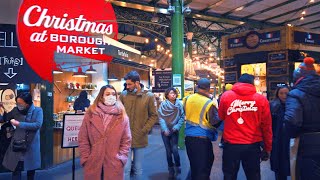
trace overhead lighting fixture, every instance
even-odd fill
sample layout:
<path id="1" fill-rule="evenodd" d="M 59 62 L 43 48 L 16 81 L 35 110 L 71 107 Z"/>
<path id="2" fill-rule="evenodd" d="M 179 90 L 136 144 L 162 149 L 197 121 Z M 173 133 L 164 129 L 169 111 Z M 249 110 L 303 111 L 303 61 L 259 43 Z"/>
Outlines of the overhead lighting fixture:
<path id="1" fill-rule="evenodd" d="M 301 17 L 300 20 L 304 20 L 304 17 Z"/>
<path id="2" fill-rule="evenodd" d="M 158 38 L 155 38 L 155 42 L 158 42 Z"/>
<path id="3" fill-rule="evenodd" d="M 311 3 L 312 3 L 316 2 L 313 0 L 308 1 Z"/>
<path id="4" fill-rule="evenodd" d="M 305 15 L 306 13 L 306 11 L 305 10 L 300 14 Z"/>
<path id="5" fill-rule="evenodd" d="M 137 31 L 137 35 L 141 35 L 141 32 L 139 31 Z"/>
<path id="6" fill-rule="evenodd" d="M 87 77 L 87 75 L 83 72 L 81 67 L 79 67 L 77 72 L 74 72 L 72 76 L 75 77 Z"/>
<path id="7" fill-rule="evenodd" d="M 118 79 L 114 74 L 110 74 L 112 75 L 107 79 L 110 81 L 117 81 Z"/>
<path id="8" fill-rule="evenodd" d="M 287 24 L 287 26 L 292 27 L 294 25 L 290 24 Z"/>
<path id="9" fill-rule="evenodd" d="M 147 37 L 145 40 L 145 43 L 149 43 L 149 39 Z"/>
<path id="10" fill-rule="evenodd" d="M 10 83 L 0 83 L 0 86 L 6 86 Z"/>
<path id="11" fill-rule="evenodd" d="M 60 65 L 59 64 L 55 64 L 57 65 L 53 67 L 53 74 L 59 74 L 63 73 L 63 72 Z"/>
<path id="12" fill-rule="evenodd" d="M 98 72 L 94 69 L 93 68 L 92 64 L 91 66 L 90 64 L 90 68 L 86 70 L 86 73 L 89 74 L 94 74 Z"/>

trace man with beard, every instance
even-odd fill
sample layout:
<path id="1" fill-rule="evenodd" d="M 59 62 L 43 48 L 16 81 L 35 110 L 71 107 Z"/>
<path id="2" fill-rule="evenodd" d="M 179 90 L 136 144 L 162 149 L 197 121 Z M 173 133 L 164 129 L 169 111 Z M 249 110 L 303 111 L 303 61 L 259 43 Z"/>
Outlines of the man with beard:
<path id="1" fill-rule="evenodd" d="M 140 75 L 135 71 L 130 71 L 124 78 L 126 82 L 126 90 L 123 91 L 120 96 L 120 100 L 124 105 L 127 113 L 129 117 L 130 125 L 132 136 L 132 140 L 131 149 L 129 153 L 128 160 L 125 166 L 125 179 L 130 180 L 131 163 L 133 162 L 133 173 L 136 179 L 142 179 L 142 163 L 144 160 L 144 150 L 148 143 L 148 133 L 152 128 L 158 119 L 158 117 L 154 95 L 152 93 L 144 91 L 141 87 L 140 80 Z M 130 160 L 133 155 L 133 161 Z"/>

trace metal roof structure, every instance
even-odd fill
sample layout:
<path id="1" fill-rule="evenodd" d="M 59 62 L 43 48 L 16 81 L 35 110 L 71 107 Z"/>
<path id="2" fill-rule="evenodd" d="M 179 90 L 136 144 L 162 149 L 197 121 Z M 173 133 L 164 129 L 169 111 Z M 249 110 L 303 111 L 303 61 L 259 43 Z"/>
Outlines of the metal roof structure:
<path id="1" fill-rule="evenodd" d="M 217 48 L 219 47 L 219 39 L 224 35 L 241 32 L 248 30 L 257 30 L 272 27 L 288 25 L 289 24 L 307 29 L 320 30 L 320 0 L 185 0 L 183 6 L 191 8 L 191 14 L 185 14 L 185 32 L 193 32 L 193 48 L 198 54 L 198 58 L 202 56 L 207 58 L 212 54 L 216 55 Z M 165 49 L 170 47 L 165 41 L 165 37 L 170 37 L 171 29 L 171 15 L 168 10 L 170 0 L 109 0 L 114 6 L 119 25 L 119 40 L 134 47 L 139 49 L 152 59 L 157 61 L 157 68 L 166 68 L 171 66 L 171 58 L 166 54 L 157 52 L 156 47 L 158 43 Z M 153 42 L 154 37 L 160 40 L 158 42 Z M 135 34 L 140 31 L 140 35 Z"/>

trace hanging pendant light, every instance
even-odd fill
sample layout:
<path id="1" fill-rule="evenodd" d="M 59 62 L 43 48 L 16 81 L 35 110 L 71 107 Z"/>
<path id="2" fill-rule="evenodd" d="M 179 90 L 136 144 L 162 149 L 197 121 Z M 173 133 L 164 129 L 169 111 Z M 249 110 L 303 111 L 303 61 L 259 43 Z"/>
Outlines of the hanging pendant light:
<path id="1" fill-rule="evenodd" d="M 90 68 L 86 70 L 86 74 L 94 74 L 98 72 L 94 69 L 92 65 L 90 65 Z"/>
<path id="2" fill-rule="evenodd" d="M 75 77 L 87 77 L 87 75 L 83 72 L 81 67 L 79 67 L 77 72 L 74 72 L 72 76 Z"/>
<path id="3" fill-rule="evenodd" d="M 53 68 L 53 74 L 59 74 L 63 73 L 61 66 L 58 64 L 56 64 Z"/>
<path id="4" fill-rule="evenodd" d="M 110 81 L 117 81 L 119 79 L 113 74 L 107 79 Z"/>

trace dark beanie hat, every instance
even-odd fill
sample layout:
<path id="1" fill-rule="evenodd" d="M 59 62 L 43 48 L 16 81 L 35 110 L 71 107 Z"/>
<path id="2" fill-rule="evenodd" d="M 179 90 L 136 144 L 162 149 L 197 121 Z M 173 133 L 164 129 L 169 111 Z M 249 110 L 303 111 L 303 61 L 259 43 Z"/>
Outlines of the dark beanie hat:
<path id="1" fill-rule="evenodd" d="M 315 74 L 316 72 L 314 66 L 314 64 L 315 60 L 311 57 L 308 57 L 304 58 L 304 59 L 302 63 L 301 63 L 297 69 L 295 69 L 293 75 L 294 81 L 298 80 L 299 78 L 304 77 L 310 74 Z"/>
<path id="2" fill-rule="evenodd" d="M 198 88 L 206 90 L 209 90 L 210 88 L 210 82 L 211 84 L 210 80 L 209 80 L 206 78 L 200 78 L 202 79 L 198 80 L 197 85 L 198 83 Z"/>
<path id="3" fill-rule="evenodd" d="M 254 85 L 254 76 L 246 73 L 245 73 L 241 75 L 238 81 L 238 82 L 251 84 Z"/>

